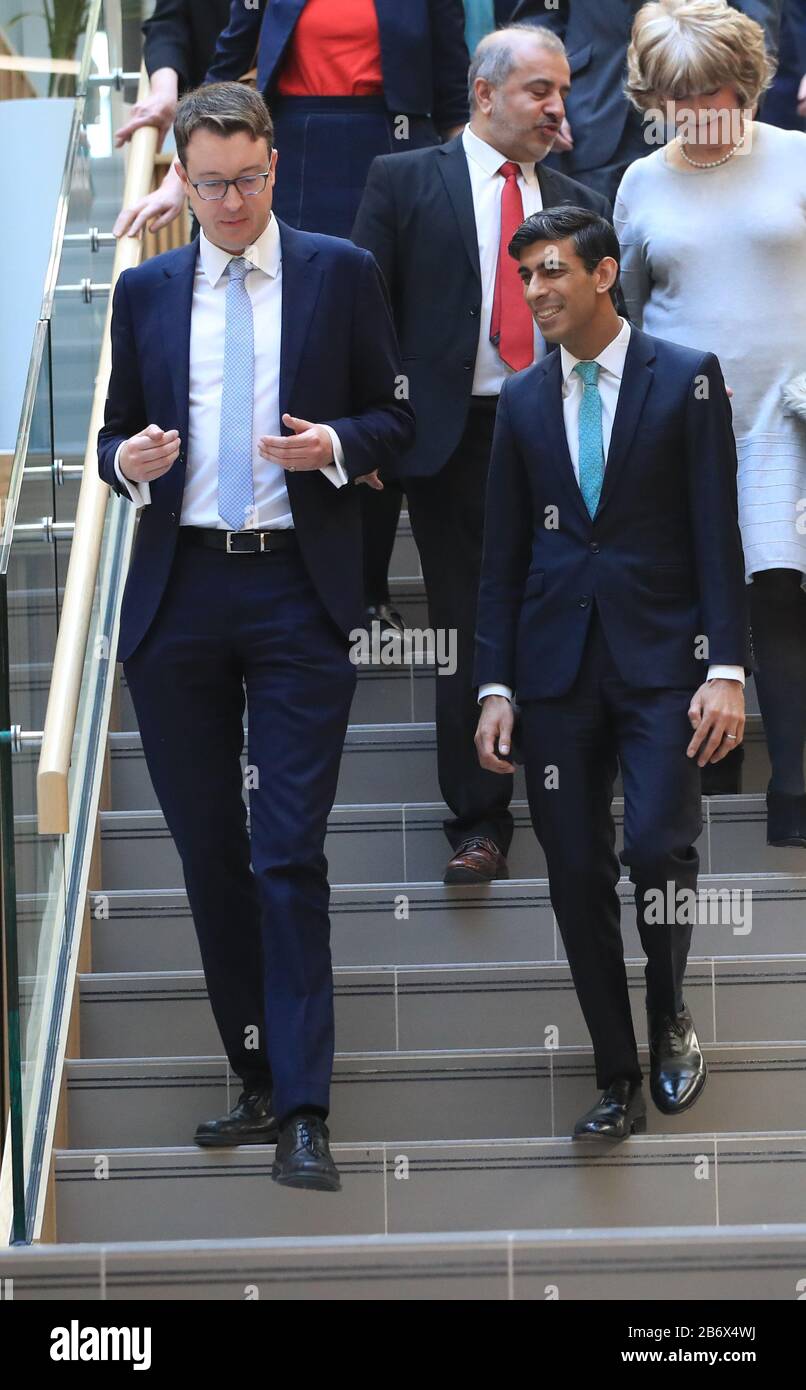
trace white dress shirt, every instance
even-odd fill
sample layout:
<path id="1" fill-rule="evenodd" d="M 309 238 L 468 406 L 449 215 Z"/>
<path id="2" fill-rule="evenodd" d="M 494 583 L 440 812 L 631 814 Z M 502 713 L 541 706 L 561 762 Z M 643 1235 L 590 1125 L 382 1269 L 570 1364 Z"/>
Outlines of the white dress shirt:
<path id="1" fill-rule="evenodd" d="M 229 530 L 218 512 L 219 441 L 225 346 L 227 270 L 232 254 L 212 244 L 202 230 L 193 289 L 190 342 L 188 439 L 182 442 L 187 459 L 180 525 Z M 253 480 L 255 509 L 244 529 L 288 529 L 294 527 L 283 467 L 261 457 L 257 446 L 262 435 L 281 435 L 279 398 L 282 298 L 282 260 L 279 227 L 273 214 L 260 237 L 242 253 L 255 268 L 244 279 L 253 309 L 255 357 L 253 432 Z M 327 426 L 333 442 L 334 462 L 321 470 L 337 488 L 347 484 L 342 445 L 335 431 Z M 138 507 L 150 504 L 150 483 L 134 483 L 123 475 L 118 462 L 122 444 L 115 455 L 115 471 Z"/>
<path id="2" fill-rule="evenodd" d="M 479 252 L 482 292 L 479 339 L 472 390 L 473 395 L 499 395 L 504 382 L 514 374 L 513 369 L 503 362 L 496 348 L 489 340 L 501 233 L 501 202 L 506 180 L 497 172 L 508 157 L 476 135 L 468 124 L 463 131 L 462 140 L 470 176 Z M 520 164 L 521 173 L 517 180 L 523 202 L 524 218 L 542 209 L 543 201 L 534 163 Z M 545 356 L 545 345 L 541 334 L 535 325 L 535 361 Z"/>
<path id="3" fill-rule="evenodd" d="M 594 359 L 600 366 L 598 386 L 602 404 L 602 428 L 605 460 L 608 457 L 614 421 L 631 333 L 631 325 L 621 318 L 621 328 L 616 338 Z M 574 369 L 580 361 L 562 345 L 560 349 L 561 358 L 563 409 L 565 431 L 575 477 L 579 483 L 579 417 L 585 385 Z M 744 669 L 739 666 L 712 666 L 708 668 L 706 679 L 733 679 L 745 683 Z M 513 696 L 511 688 L 503 684 L 487 683 L 479 689 L 479 702 L 489 695 L 497 694 L 511 700 Z"/>

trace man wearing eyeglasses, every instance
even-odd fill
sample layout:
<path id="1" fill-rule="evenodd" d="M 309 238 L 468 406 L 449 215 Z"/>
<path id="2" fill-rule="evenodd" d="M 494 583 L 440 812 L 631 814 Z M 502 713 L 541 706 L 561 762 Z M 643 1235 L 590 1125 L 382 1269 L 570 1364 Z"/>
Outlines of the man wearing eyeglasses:
<path id="1" fill-rule="evenodd" d="M 323 849 L 356 677 L 349 655 L 350 633 L 363 624 L 361 514 L 356 484 L 395 462 L 414 437 L 412 410 L 395 395 L 401 364 L 383 282 L 373 256 L 346 241 L 290 229 L 271 213 L 277 158 L 270 115 L 259 93 L 228 83 L 209 85 L 182 98 L 175 123 L 177 170 L 202 229 L 198 240 L 122 274 L 116 288 L 112 324 L 112 372 L 98 455 L 102 478 L 142 509 L 122 609 L 118 650 L 134 703 L 149 772 L 182 862 L 211 1004 L 232 1071 L 244 1088 L 232 1113 L 199 1124 L 195 1142 L 208 1147 L 278 1142 L 272 1176 L 284 1185 L 332 1191 L 340 1186 L 326 1127 L 334 1045 L 327 867 Z M 244 704 L 248 707 L 247 772 L 241 772 Z M 249 793 L 251 840 L 246 828 L 245 785 Z"/>

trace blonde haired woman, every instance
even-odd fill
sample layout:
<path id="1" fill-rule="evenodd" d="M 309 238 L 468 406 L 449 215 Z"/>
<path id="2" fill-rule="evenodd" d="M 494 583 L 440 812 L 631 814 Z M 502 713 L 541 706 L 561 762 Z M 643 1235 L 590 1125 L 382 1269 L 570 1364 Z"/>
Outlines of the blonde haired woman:
<path id="1" fill-rule="evenodd" d="M 756 681 L 772 764 L 768 797 L 768 842 L 806 847 L 806 789 L 803 764 L 806 739 L 806 135 L 754 120 L 759 100 L 774 77 L 761 26 L 721 0 L 663 0 L 644 5 L 636 17 L 628 59 L 627 93 L 638 108 L 651 115 L 661 109 L 678 132 L 675 139 L 630 166 L 620 187 L 614 218 L 623 251 L 622 283 L 631 319 L 652 335 L 717 353 L 731 390 L 739 461 L 739 503 L 757 670 Z"/>

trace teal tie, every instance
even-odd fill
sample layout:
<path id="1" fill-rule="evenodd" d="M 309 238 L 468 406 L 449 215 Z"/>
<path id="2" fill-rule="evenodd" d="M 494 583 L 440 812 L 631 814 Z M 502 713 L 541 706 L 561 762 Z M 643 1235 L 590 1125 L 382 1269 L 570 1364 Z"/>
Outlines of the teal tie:
<path id="1" fill-rule="evenodd" d="M 579 417 L 579 485 L 589 514 L 593 517 L 597 509 L 602 490 L 605 468 L 602 419 L 602 402 L 598 387 L 600 364 L 594 361 L 578 363 L 573 369 L 583 382 L 584 388 Z"/>
<path id="2" fill-rule="evenodd" d="M 494 0 L 465 0 L 465 33 L 466 43 L 471 57 L 479 41 L 496 27 L 495 7 Z"/>

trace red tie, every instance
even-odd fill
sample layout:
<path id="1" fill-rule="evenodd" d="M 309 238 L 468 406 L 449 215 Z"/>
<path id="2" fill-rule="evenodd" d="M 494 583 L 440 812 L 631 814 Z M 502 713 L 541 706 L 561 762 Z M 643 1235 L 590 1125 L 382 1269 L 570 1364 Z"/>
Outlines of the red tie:
<path id="1" fill-rule="evenodd" d="M 490 339 L 497 348 L 501 359 L 513 369 L 519 371 L 531 365 L 534 360 L 534 321 L 530 310 L 525 301 L 517 264 L 508 254 L 508 245 L 517 229 L 524 221 L 522 196 L 517 180 L 521 171 L 519 165 L 513 162 L 504 162 L 498 171 L 506 180 L 501 199 L 501 231 L 490 333 Z"/>

